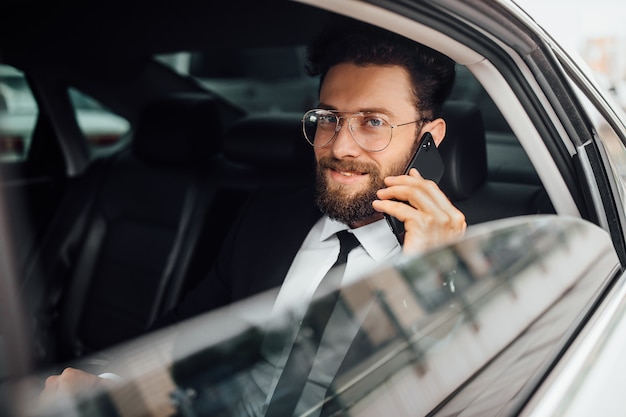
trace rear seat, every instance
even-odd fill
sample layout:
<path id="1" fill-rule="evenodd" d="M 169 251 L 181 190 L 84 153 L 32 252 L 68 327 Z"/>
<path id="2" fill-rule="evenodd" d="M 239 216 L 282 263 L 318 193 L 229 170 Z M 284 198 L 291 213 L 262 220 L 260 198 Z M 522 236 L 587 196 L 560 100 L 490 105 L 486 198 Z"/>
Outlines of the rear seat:
<path id="1" fill-rule="evenodd" d="M 526 172 L 518 178 L 508 176 L 506 181 L 493 179 L 489 172 L 488 156 L 483 121 L 479 108 L 470 102 L 451 101 L 445 104 L 443 109 L 448 128 L 445 139 L 439 147 L 446 169 L 440 184 L 441 188 L 455 205 L 465 214 L 469 225 L 497 219 L 528 214 L 555 213 L 554 209 L 542 185 L 529 182 Z"/>
<path id="2" fill-rule="evenodd" d="M 291 186 L 303 185 L 313 179 L 315 165 L 314 154 L 310 145 L 304 140 L 300 121 L 302 117 L 301 113 L 253 114 L 242 119 L 225 133 L 223 148 L 223 153 L 229 170 L 228 177 L 222 182 L 229 187 L 246 187 L 253 189 L 260 187 Z"/>
<path id="3" fill-rule="evenodd" d="M 211 170 L 216 163 L 221 146 L 222 130 L 217 105 L 208 96 L 187 94 L 170 97 L 149 105 L 140 118 L 131 147 L 107 160 L 99 160 L 81 177 L 73 179 L 59 217 L 43 244 L 38 266 L 31 271 L 29 286 L 44 282 L 44 290 L 38 298 L 30 299 L 30 306 L 40 330 L 40 360 L 45 363 L 78 357 L 90 351 L 102 349 L 142 333 L 154 318 L 177 302 L 190 267 L 191 260 L 208 207 L 213 201 L 217 188 Z M 61 336 L 56 340 L 47 340 L 42 330 Z"/>
<path id="4" fill-rule="evenodd" d="M 302 113 L 278 113 L 271 114 L 250 115 L 241 119 L 227 130 L 224 135 L 221 157 L 215 174 L 219 179 L 219 189 L 216 199 L 217 204 L 212 204 L 207 214 L 205 223 L 190 273 L 185 282 L 184 291 L 188 291 L 206 276 L 221 247 L 222 239 L 229 231 L 231 224 L 235 221 L 240 209 L 257 190 L 280 187 L 291 188 L 311 185 L 314 177 L 314 156 L 312 149 L 302 137 L 301 121 Z"/>

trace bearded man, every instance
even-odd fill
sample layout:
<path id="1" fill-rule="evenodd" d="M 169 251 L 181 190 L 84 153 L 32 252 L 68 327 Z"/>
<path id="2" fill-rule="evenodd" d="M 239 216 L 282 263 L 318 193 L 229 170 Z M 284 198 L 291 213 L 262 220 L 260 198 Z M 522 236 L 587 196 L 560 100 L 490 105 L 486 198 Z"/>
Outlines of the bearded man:
<path id="1" fill-rule="evenodd" d="M 280 287 L 274 308 L 298 304 L 307 305 L 338 259 L 342 236 L 350 235 L 351 249 L 344 254 L 344 269 L 335 285 L 345 285 L 401 253 L 411 254 L 463 234 L 466 228 L 465 218 L 433 181 L 424 179 L 416 169 L 404 172 L 423 135 L 429 132 L 437 147 L 445 137 L 446 124 L 442 116 L 442 107 L 454 84 L 455 64 L 449 58 L 423 45 L 389 32 L 363 24 L 349 25 L 343 24 L 324 31 L 309 48 L 308 72 L 320 76 L 319 104 L 303 116 L 302 125 L 304 139 L 313 147 L 316 164 L 316 190 L 305 189 L 289 193 L 279 190 L 262 192 L 250 202 L 226 240 L 209 276 L 157 325 L 162 326 L 221 307 L 269 289 Z M 254 410 L 253 415 L 291 415 L 294 410 L 306 409 L 325 395 L 327 387 L 315 380 L 334 375 L 355 335 L 346 334 L 340 326 L 335 326 L 345 339 L 345 348 L 319 348 L 336 351 L 338 358 L 326 361 L 321 370 L 307 370 L 307 377 L 315 387 L 298 389 L 302 394 L 292 403 L 283 398 L 278 380 L 285 369 L 290 368 L 287 356 L 266 358 L 267 369 L 255 368 L 241 393 L 245 400 L 242 415 Z M 54 392 L 64 386 L 98 385 L 98 378 L 68 367 L 62 375 L 47 378 L 45 390 Z M 385 213 L 404 223 L 404 232 L 400 237 L 394 234 L 384 218 Z"/>

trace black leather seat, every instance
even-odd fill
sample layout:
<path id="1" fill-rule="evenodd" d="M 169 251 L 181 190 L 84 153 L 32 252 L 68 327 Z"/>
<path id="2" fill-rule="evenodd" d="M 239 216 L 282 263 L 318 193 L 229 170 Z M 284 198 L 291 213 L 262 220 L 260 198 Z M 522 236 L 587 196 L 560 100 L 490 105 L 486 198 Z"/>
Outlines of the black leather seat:
<path id="1" fill-rule="evenodd" d="M 231 170 L 228 176 L 232 180 L 231 184 L 242 186 L 248 185 L 253 188 L 268 186 L 286 186 L 293 185 L 297 186 L 312 180 L 314 174 L 315 162 L 313 150 L 303 137 L 301 123 L 302 113 L 278 113 L 276 114 L 267 114 L 251 115 L 240 120 L 225 133 L 223 149 L 224 159 L 231 162 Z"/>
<path id="2" fill-rule="evenodd" d="M 445 170 L 439 185 L 446 195 L 453 201 L 461 201 L 468 198 L 486 182 L 488 170 L 486 148 L 485 133 L 480 111 L 476 106 L 468 102 L 456 101 L 451 101 L 444 104 L 443 111 L 447 126 L 445 138 L 438 148 L 444 164 Z"/>
<path id="3" fill-rule="evenodd" d="M 465 214 L 469 225 L 497 219 L 528 214 L 554 213 L 554 209 L 543 187 L 539 184 L 528 183 L 525 175 L 517 181 L 510 177 L 507 182 L 490 180 L 485 132 L 480 111 L 476 105 L 468 102 L 450 101 L 443 106 L 444 116 L 447 123 L 447 134 L 439 148 L 445 167 L 445 172 L 440 183 L 441 188 L 455 205 Z"/>
<path id="4" fill-rule="evenodd" d="M 148 106 L 140 117 L 131 147 L 107 160 L 100 160 L 70 186 L 60 213 L 42 246 L 39 266 L 34 269 L 35 281 L 44 282 L 39 300 L 31 298 L 30 305 L 39 328 L 42 350 L 39 355 L 47 362 L 78 357 L 93 350 L 99 350 L 141 334 L 157 316 L 177 302 L 189 273 L 191 262 L 208 207 L 213 203 L 217 187 L 211 180 L 211 171 L 221 147 L 222 129 L 218 108 L 211 98 L 204 95 L 176 95 L 155 102 Z M 42 326 L 51 337 L 42 336 Z"/>

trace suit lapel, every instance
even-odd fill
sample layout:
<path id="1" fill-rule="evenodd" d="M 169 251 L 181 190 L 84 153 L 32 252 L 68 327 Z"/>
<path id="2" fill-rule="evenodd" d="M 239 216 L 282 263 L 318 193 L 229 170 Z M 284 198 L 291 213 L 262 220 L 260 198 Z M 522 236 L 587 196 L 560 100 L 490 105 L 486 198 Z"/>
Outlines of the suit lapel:
<path id="1" fill-rule="evenodd" d="M 269 194 L 265 196 L 262 200 L 271 200 L 273 204 L 263 204 L 254 214 L 263 220 L 258 225 L 250 236 L 257 242 L 246 251 L 250 253 L 254 252 L 254 256 L 250 258 L 247 266 L 243 272 L 248 277 L 242 277 L 247 283 L 243 296 L 249 296 L 281 285 L 301 245 L 311 228 L 322 215 L 314 205 L 312 189 L 307 188 L 303 190 L 276 198 Z M 247 262 L 243 258 L 241 262 Z"/>

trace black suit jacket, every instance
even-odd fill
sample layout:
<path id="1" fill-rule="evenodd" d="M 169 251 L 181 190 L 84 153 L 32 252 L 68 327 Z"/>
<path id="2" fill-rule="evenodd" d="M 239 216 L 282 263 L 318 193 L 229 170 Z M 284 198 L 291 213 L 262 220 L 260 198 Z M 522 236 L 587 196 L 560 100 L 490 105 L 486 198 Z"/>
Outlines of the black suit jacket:
<path id="1" fill-rule="evenodd" d="M 207 277 L 185 297 L 179 306 L 157 322 L 153 328 L 161 327 L 223 306 L 281 285 L 295 256 L 307 234 L 315 223 L 322 215 L 314 204 L 312 187 L 297 190 L 280 188 L 259 191 L 250 201 L 226 239 L 217 260 Z"/>

